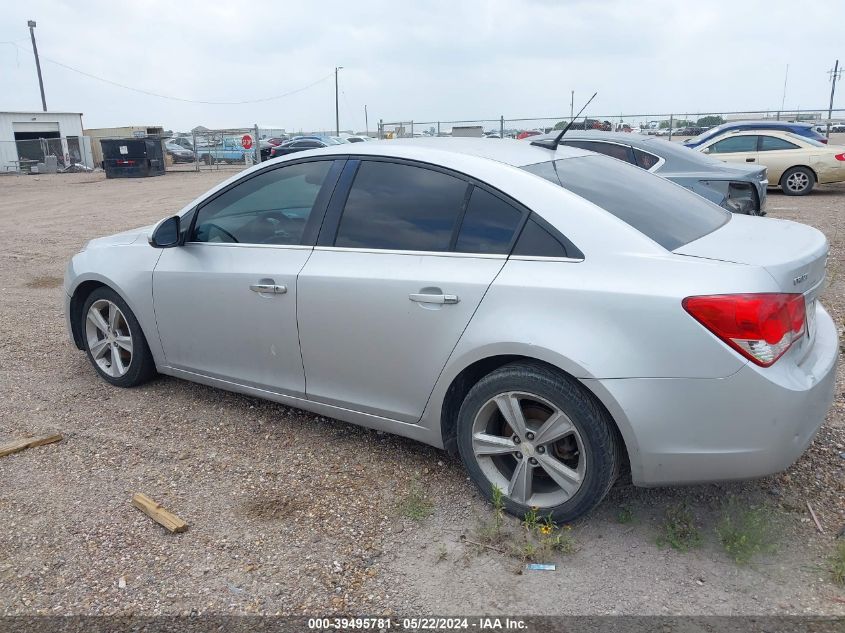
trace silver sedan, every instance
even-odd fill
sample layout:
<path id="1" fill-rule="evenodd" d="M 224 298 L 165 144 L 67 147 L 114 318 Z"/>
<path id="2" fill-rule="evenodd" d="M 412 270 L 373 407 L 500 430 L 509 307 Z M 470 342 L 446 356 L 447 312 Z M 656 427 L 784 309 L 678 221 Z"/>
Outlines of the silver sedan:
<path id="1" fill-rule="evenodd" d="M 594 508 L 623 473 L 643 487 L 755 477 L 787 468 L 808 446 L 832 402 L 838 346 L 835 325 L 819 301 L 829 244 L 818 230 L 793 222 L 736 215 L 658 176 L 611 158 L 568 147 L 550 149 L 516 141 L 480 139 L 429 139 L 340 145 L 301 153 L 260 164 L 229 179 L 154 226 L 93 240 L 68 265 L 64 284 L 69 335 L 104 380 L 120 388 L 137 385 L 160 373 L 268 399 L 441 447 L 459 458 L 488 499 L 499 488 L 509 511 L 520 515 L 533 506 L 558 521 L 569 521 Z"/>

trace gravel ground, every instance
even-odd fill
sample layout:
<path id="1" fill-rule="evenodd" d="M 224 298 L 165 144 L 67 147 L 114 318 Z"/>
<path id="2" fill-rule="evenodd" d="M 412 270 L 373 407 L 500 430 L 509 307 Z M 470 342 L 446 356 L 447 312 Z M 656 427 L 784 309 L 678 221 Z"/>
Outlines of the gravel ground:
<path id="1" fill-rule="evenodd" d="M 7 238 L 1 254 L 0 441 L 39 433 L 62 432 L 66 440 L 0 459 L 0 509 L 5 519 L 0 535 L 0 614 L 172 614 L 198 612 L 323 614 L 332 612 L 401 613 L 450 612 L 687 614 L 790 613 L 845 614 L 845 591 L 831 584 L 822 566 L 845 519 L 845 408 L 840 377 L 837 400 L 817 440 L 796 465 L 783 475 L 743 484 L 658 490 L 616 488 L 597 512 L 571 529 L 577 551 L 557 558 L 558 572 L 525 572 L 513 558 L 466 544 L 491 511 L 476 495 L 459 464 L 433 448 L 278 405 L 169 378 L 130 391 L 112 388 L 103 383 L 65 334 L 60 285 L 66 261 L 87 239 L 154 222 L 232 173 L 208 171 L 137 180 L 106 180 L 99 174 L 0 178 L 0 230 Z M 845 185 L 824 187 L 802 200 L 771 193 L 769 215 L 801 220 L 825 231 L 831 241 L 830 283 L 823 300 L 840 326 L 845 316 L 842 220 Z M 731 562 L 713 535 L 721 501 L 728 496 L 771 506 L 779 549 L 742 568 Z M 655 540 L 667 506 L 686 501 L 702 529 L 703 547 L 686 553 L 656 547 Z M 177 536 L 165 532 L 129 504 L 132 492 L 145 492 L 188 521 L 191 529 Z M 417 486 L 432 504 L 432 515 L 418 522 L 405 517 L 398 507 Z M 827 533 L 819 536 L 803 504 L 809 499 Z M 616 520 L 620 507 L 629 508 L 634 521 L 623 525 Z"/>

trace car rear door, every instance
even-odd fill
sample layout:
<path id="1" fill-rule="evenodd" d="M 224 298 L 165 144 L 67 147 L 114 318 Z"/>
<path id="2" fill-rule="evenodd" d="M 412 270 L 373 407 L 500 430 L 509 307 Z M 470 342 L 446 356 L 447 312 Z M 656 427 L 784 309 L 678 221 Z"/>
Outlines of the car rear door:
<path id="1" fill-rule="evenodd" d="M 407 422 L 417 422 L 438 376 L 492 281 L 502 268 L 514 238 L 527 214 L 484 186 L 440 169 L 396 159 L 349 160 L 332 199 L 316 247 L 298 278 L 298 312 L 301 346 L 309 399 Z"/>
<path id="2" fill-rule="evenodd" d="M 305 389 L 296 320 L 297 276 L 309 257 L 330 194 L 344 161 L 305 160 L 253 172 L 200 204 L 182 246 L 164 249 L 153 273 L 153 299 L 158 331 L 168 365 L 173 369 L 291 395 L 304 396 Z"/>

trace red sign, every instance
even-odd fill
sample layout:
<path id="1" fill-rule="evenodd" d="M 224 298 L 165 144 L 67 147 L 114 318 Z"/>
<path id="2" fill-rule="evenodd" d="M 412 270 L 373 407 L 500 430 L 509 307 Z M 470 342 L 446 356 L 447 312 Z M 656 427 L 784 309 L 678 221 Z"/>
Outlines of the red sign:
<path id="1" fill-rule="evenodd" d="M 252 138 L 249 134 L 245 134 L 242 138 L 241 143 L 243 148 L 247 150 L 251 149 L 253 144 L 253 142 Z"/>

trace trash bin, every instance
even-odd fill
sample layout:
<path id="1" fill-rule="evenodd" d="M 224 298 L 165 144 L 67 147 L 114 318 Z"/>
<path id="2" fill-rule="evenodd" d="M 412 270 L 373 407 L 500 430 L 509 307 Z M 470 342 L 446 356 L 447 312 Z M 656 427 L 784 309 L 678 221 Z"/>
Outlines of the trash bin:
<path id="1" fill-rule="evenodd" d="M 100 139 L 103 156 L 103 166 L 107 178 L 136 177 L 144 177 L 161 175 L 165 173 L 165 162 L 163 149 L 161 141 L 155 138 L 125 138 L 121 139 Z"/>

